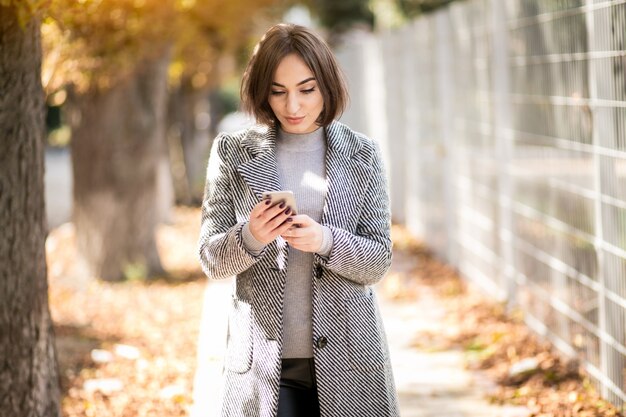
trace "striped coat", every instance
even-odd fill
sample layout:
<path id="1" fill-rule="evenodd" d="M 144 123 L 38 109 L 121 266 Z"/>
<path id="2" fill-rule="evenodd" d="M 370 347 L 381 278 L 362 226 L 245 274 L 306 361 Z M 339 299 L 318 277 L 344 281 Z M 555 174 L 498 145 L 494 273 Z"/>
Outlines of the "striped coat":
<path id="1" fill-rule="evenodd" d="M 378 144 L 337 121 L 327 126 L 326 178 L 328 189 L 321 222 L 332 230 L 333 248 L 328 258 L 315 254 L 312 289 L 313 337 L 314 359 L 322 417 L 377 417 L 398 416 L 398 406 L 384 329 L 371 285 L 377 283 L 385 274 L 391 263 L 390 215 L 386 176 Z M 259 125 L 232 135 L 220 134 L 214 142 L 208 166 L 199 247 L 201 266 L 211 280 L 237 276 L 228 319 L 228 333 L 221 415 L 231 417 L 276 417 L 278 403 L 282 334 L 282 311 L 287 263 L 288 244 L 280 236 L 256 257 L 247 252 L 242 242 L 241 231 L 253 207 L 260 199 L 263 191 L 281 190 L 275 155 L 275 130 Z"/>

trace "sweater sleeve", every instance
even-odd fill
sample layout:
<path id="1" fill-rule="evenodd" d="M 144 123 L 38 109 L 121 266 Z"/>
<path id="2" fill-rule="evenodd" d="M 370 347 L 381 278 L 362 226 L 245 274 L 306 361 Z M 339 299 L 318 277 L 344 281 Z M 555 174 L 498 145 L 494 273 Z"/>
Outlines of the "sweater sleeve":
<path id="1" fill-rule="evenodd" d="M 333 238 L 331 229 L 327 226 L 322 225 L 323 234 L 323 238 L 321 246 L 317 253 L 322 256 L 328 257 L 332 249 L 333 242 Z"/>
<path id="2" fill-rule="evenodd" d="M 232 201 L 231 175 L 234 169 L 233 164 L 229 157 L 228 144 L 229 137 L 221 133 L 214 141 L 208 163 L 206 183 L 202 206 L 202 215 L 198 249 L 199 257 L 202 268 L 209 279 L 221 279 L 236 275 L 246 270 L 260 259 L 264 252 L 264 249 L 256 254 L 250 253 L 246 248 L 242 236 L 242 230 L 247 222 L 237 222 Z"/>
<path id="3" fill-rule="evenodd" d="M 366 191 L 367 201 L 363 208 L 358 221 L 355 233 L 333 226 L 326 226 L 331 230 L 333 243 L 332 248 L 328 257 L 320 257 L 320 261 L 323 266 L 347 279 L 363 285 L 373 285 L 382 279 L 390 267 L 392 255 L 391 226 L 391 217 L 386 172 L 379 147 L 376 142 L 372 142 L 374 148 L 371 163 L 373 169 L 372 176 Z"/>
<path id="4" fill-rule="evenodd" d="M 258 256 L 262 251 L 265 247 L 265 245 L 257 240 L 253 235 L 250 230 L 249 226 L 249 222 L 246 222 L 242 229 L 242 236 L 244 245 L 249 252 L 253 255 Z"/>

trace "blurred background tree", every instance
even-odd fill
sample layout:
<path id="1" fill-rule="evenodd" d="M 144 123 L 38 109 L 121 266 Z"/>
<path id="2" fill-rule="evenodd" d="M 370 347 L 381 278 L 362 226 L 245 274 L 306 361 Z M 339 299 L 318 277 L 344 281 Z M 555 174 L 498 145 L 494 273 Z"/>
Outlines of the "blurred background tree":
<path id="1" fill-rule="evenodd" d="M 175 0 L 78 0 L 52 0 L 48 19 L 44 22 L 43 33 L 46 58 L 43 77 L 48 93 L 67 95 L 67 120 L 71 128 L 71 149 L 73 172 L 73 218 L 81 261 L 87 274 L 109 280 L 119 280 L 126 277 L 159 275 L 163 273 L 154 238 L 154 230 L 170 202 L 171 179 L 168 175 L 167 150 L 164 139 L 164 119 L 167 94 L 167 71 L 175 33 L 180 24 Z"/>
<path id="2" fill-rule="evenodd" d="M 74 185 L 73 217 L 79 251 L 86 274 L 108 280 L 158 276 L 163 274 L 154 238 L 154 230 L 159 221 L 166 220 L 174 199 L 166 133 L 169 125 L 177 127 L 182 145 L 177 147 L 184 167 L 191 165 L 184 155 L 198 155 L 194 147 L 198 99 L 217 85 L 221 62 L 225 62 L 227 55 L 246 41 L 245 36 L 256 13 L 274 1 L 229 0 L 52 0 L 49 17 L 44 24 L 45 64 L 43 76 L 47 91 L 52 96 L 61 95 L 55 102 L 67 101 L 67 120 L 71 128 L 71 145 Z M 172 99 L 168 118 L 168 85 L 172 86 Z"/>
<path id="3" fill-rule="evenodd" d="M 305 0 L 304 2 L 319 21 L 320 25 L 329 32 L 328 41 L 332 46 L 338 42 L 341 35 L 356 26 L 364 27 L 368 29 L 373 29 L 375 22 L 375 17 L 369 0 L 345 0 L 341 1 L 329 0 Z"/>
<path id="4" fill-rule="evenodd" d="M 48 301 L 47 272 L 45 249 L 47 230 L 44 202 L 44 170 L 45 116 L 44 97 L 40 76 L 41 65 L 40 14 L 44 1 L 0 0 L 0 133 L 0 253 L 0 359 L 0 416 L 36 416 L 55 417 L 60 415 L 60 395 L 57 363 Z"/>
<path id="5" fill-rule="evenodd" d="M 396 0 L 399 8 L 406 16 L 411 18 L 423 13 L 428 13 L 445 6 L 453 2 L 459 0 Z"/>

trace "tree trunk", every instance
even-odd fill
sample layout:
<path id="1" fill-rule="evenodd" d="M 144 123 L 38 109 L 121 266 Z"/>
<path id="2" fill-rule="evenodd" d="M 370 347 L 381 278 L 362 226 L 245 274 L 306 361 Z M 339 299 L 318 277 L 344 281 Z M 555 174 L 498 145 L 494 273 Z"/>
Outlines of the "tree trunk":
<path id="1" fill-rule="evenodd" d="M 14 8 L 0 7 L 0 264 L 0 416 L 60 416 L 60 391 L 52 325 L 49 311 L 45 243 L 47 232 L 44 201 L 44 97 L 40 79 L 41 51 L 38 19 L 34 19 L 23 28 L 19 26 Z"/>
<path id="2" fill-rule="evenodd" d="M 73 219 L 76 229 L 78 250 L 87 274 L 109 281 L 117 281 L 129 278 L 147 278 L 163 274 L 155 240 L 155 229 L 162 216 L 162 197 L 163 159 L 166 154 L 165 131 L 165 111 L 169 54 L 165 52 L 160 58 L 141 63 L 132 77 L 104 91 L 94 90 L 71 98 L 70 123 L 72 127 L 72 156 L 74 183 L 74 206 Z M 168 179 L 171 185 L 171 173 Z M 168 207 L 172 205 L 168 198 Z"/>
<path id="3" fill-rule="evenodd" d="M 176 166 L 177 202 L 188 205 L 198 204 L 202 201 L 206 171 L 206 163 L 211 142 L 211 136 L 210 132 L 214 118 L 213 109 L 207 98 L 209 92 L 205 89 L 195 89 L 190 78 L 183 78 L 179 86 L 169 97 L 168 115 L 169 119 L 169 141 L 174 159 L 172 164 Z M 205 120 L 210 120 L 209 124 Z"/>

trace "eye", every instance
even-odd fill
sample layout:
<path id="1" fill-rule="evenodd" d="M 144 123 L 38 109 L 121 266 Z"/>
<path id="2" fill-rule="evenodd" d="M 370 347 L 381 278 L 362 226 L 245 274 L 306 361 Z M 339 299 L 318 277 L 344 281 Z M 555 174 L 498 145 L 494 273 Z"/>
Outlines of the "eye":
<path id="1" fill-rule="evenodd" d="M 276 96 L 284 94 L 284 92 L 282 91 L 272 91 L 269 93 L 273 96 Z"/>
<path id="2" fill-rule="evenodd" d="M 302 93 L 306 94 L 310 94 L 315 91 L 315 88 L 314 87 L 309 89 L 303 90 L 302 89 Z"/>

